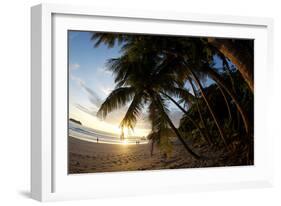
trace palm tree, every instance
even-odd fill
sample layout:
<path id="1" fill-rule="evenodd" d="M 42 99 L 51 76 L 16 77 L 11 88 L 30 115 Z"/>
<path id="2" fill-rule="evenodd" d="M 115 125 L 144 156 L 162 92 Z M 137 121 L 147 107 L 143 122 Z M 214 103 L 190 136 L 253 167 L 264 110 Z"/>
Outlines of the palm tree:
<path id="1" fill-rule="evenodd" d="M 221 138 L 226 148 L 228 148 L 224 133 L 222 127 L 219 122 L 218 119 L 217 114 L 215 113 L 210 105 L 208 98 L 200 81 L 194 71 L 187 66 L 189 65 L 186 65 L 188 70 L 189 71 L 192 78 L 197 85 L 207 106 L 215 123 L 215 124 L 217 127 Z"/>
<path id="2" fill-rule="evenodd" d="M 253 63 L 254 65 L 253 58 L 253 45 L 252 41 L 238 40 L 223 39 L 217 38 L 208 38 L 208 42 L 218 50 L 226 57 L 231 60 L 232 63 L 236 65 L 237 68 L 247 83 L 252 92 L 254 91 L 254 82 Z"/>
<path id="3" fill-rule="evenodd" d="M 209 142 L 212 144 L 214 143 L 210 137 L 211 136 L 207 128 L 206 123 L 202 115 L 201 109 L 200 109 L 198 101 L 199 97 L 195 88 L 195 85 L 193 83 L 191 78 L 189 76 L 188 80 L 190 84 L 195 97 L 196 103 L 195 101 L 196 106 L 199 116 L 201 122 L 203 126 L 205 132 L 207 136 Z"/>
<path id="4" fill-rule="evenodd" d="M 249 122 L 248 117 L 245 110 L 243 109 L 238 100 L 237 96 L 227 83 L 224 81 L 216 71 L 208 66 L 205 67 L 205 68 L 208 73 L 217 83 L 218 84 L 225 90 L 232 99 L 237 108 L 237 109 L 241 115 L 245 128 L 245 129 L 248 134 L 249 130 Z"/>
<path id="5" fill-rule="evenodd" d="M 114 34 L 94 33 L 93 39 L 97 40 L 96 45 L 97 46 L 102 42 L 111 47 L 117 42 L 122 45 L 122 52 L 127 56 L 122 60 L 124 63 L 121 70 L 118 66 L 112 71 L 116 74 L 116 79 L 117 87 L 122 87 L 130 75 L 135 72 L 134 69 L 127 68 L 126 61 L 129 62 L 133 59 L 139 58 L 138 56 L 146 54 L 146 56 L 150 58 L 150 62 L 153 62 L 153 65 L 145 65 L 146 71 L 147 73 L 153 72 L 159 76 L 163 75 L 171 79 L 164 86 L 163 83 L 154 87 L 159 95 L 159 87 L 166 90 L 177 81 L 181 86 L 191 77 L 198 87 L 214 121 L 219 131 L 220 136 L 225 145 L 227 145 L 222 126 L 218 122 L 217 116 L 211 107 L 207 97 L 204 92 L 204 89 L 200 81 L 200 75 L 207 76 L 205 75 L 210 75 L 214 81 L 218 84 L 218 86 L 230 96 L 242 117 L 246 131 L 248 131 L 249 125 L 246 113 L 241 106 L 236 95 L 223 80 L 219 74 L 213 72 L 209 69 L 207 70 L 202 66 L 209 65 L 214 54 L 209 49 L 204 42 L 198 39 L 183 37 L 165 37 L 138 35 Z"/>
<path id="6" fill-rule="evenodd" d="M 199 79 L 193 69 L 196 68 L 201 69 L 199 70 L 202 74 L 201 66 L 202 62 L 204 63 L 209 61 L 208 56 L 201 50 L 204 50 L 204 46 L 200 40 L 201 39 L 187 38 L 180 38 L 176 40 L 165 37 L 165 42 L 163 38 L 162 39 L 163 42 L 159 41 L 154 41 L 154 44 L 156 44 L 155 42 L 161 43 L 164 45 L 156 45 L 156 50 L 160 51 L 162 55 L 168 59 L 167 64 L 163 66 L 166 73 L 167 72 L 173 73 L 184 82 L 190 76 L 194 81 L 198 87 L 207 106 L 219 132 L 219 134 L 226 148 L 227 148 L 227 142 L 223 130 L 222 126 L 219 122 L 216 114 L 213 110 L 204 91 L 204 89 Z M 153 41 L 149 43 L 153 46 Z M 172 41 L 170 43 L 166 43 L 170 41 L 168 40 Z M 169 62 L 173 62 L 172 64 Z"/>
<path id="7" fill-rule="evenodd" d="M 120 108 L 130 103 L 126 113 L 120 124 L 121 128 L 125 128 L 134 129 L 138 118 L 141 112 L 144 108 L 146 104 L 150 104 L 149 109 L 149 118 L 152 124 L 152 132 L 156 132 L 160 134 L 164 130 L 171 129 L 187 151 L 196 159 L 200 158 L 187 144 L 178 130 L 168 115 L 168 110 L 165 99 L 161 95 L 161 91 L 169 85 L 169 87 L 176 87 L 177 84 L 172 76 L 162 73 L 155 72 L 159 59 L 150 53 L 151 54 L 141 54 L 136 58 L 134 60 L 127 55 L 123 55 L 119 58 L 109 60 L 109 67 L 115 75 L 116 87 L 108 96 L 101 106 L 98 112 L 98 116 L 104 118 L 112 111 Z"/>
<path id="8" fill-rule="evenodd" d="M 222 68 L 224 72 L 225 72 L 228 77 L 231 84 L 232 90 L 235 95 L 236 95 L 236 90 L 234 80 L 232 76 L 232 72 L 229 64 L 230 64 L 228 59 L 224 55 L 221 51 L 214 46 L 209 44 L 209 46 L 213 53 L 219 57 L 221 59 L 222 63 Z M 239 121 L 239 111 L 237 111 L 237 118 Z M 208 39 L 210 39 L 209 37 Z M 249 47 L 251 47 L 250 45 Z"/>
<path id="9" fill-rule="evenodd" d="M 203 140 L 204 139 L 206 141 L 210 144 L 211 144 L 211 142 L 209 138 L 210 137 L 206 137 L 199 124 L 198 124 L 189 116 L 188 111 L 185 110 L 177 101 L 167 94 L 163 92 L 161 92 L 162 95 L 166 97 L 172 102 L 184 113 L 186 118 L 191 122 L 196 129 L 198 129 L 199 132 Z M 186 92 L 185 90 L 184 92 Z"/>
<path id="10" fill-rule="evenodd" d="M 184 79 L 190 76 L 195 82 L 201 93 L 203 98 L 205 101 L 208 108 L 219 131 L 222 140 L 226 145 L 226 141 L 224 135 L 223 130 L 218 121 L 215 113 L 213 112 L 207 97 L 204 93 L 204 90 L 199 78 L 198 79 L 197 75 L 208 75 L 230 96 L 237 108 L 242 117 L 245 129 L 248 134 L 249 130 L 249 123 L 246 111 L 243 108 L 238 100 L 237 96 L 235 93 L 223 79 L 219 74 L 215 72 L 215 70 L 210 67 L 212 60 L 212 54 L 210 59 L 208 47 L 205 47 L 203 42 L 197 39 L 193 39 L 187 43 L 184 41 L 181 49 L 173 54 L 175 59 L 170 61 L 178 62 L 178 67 L 173 66 L 174 72 L 177 72 L 179 76 Z M 172 50 L 168 53 L 170 53 L 174 50 L 169 48 L 164 48 L 167 50 Z M 192 71 L 196 68 L 196 72 Z"/>

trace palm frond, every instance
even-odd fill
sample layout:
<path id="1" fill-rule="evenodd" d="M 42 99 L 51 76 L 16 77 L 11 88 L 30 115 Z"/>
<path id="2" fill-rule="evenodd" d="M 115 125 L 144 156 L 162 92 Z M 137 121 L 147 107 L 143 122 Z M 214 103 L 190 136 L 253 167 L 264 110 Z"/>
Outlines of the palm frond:
<path id="1" fill-rule="evenodd" d="M 132 100 L 133 96 L 135 93 L 135 88 L 133 87 L 122 87 L 114 90 L 113 90 L 102 104 L 97 114 L 98 117 L 104 118 L 108 115 L 107 114 L 116 109 L 118 109 L 124 106 L 129 102 Z"/>
<path id="2" fill-rule="evenodd" d="M 194 102 L 196 97 L 191 94 L 188 90 L 184 88 L 175 87 L 172 87 L 165 89 L 165 93 L 166 93 L 179 99 L 180 102 L 178 103 L 184 103 L 190 105 L 192 105 Z"/>
<path id="3" fill-rule="evenodd" d="M 135 95 L 124 117 L 120 124 L 121 129 L 122 128 L 127 127 L 133 130 L 134 126 L 135 127 L 137 120 L 138 116 L 139 118 L 140 113 L 144 106 L 142 100 L 144 94 L 142 92 L 135 94 Z"/>
<path id="4" fill-rule="evenodd" d="M 118 85 L 117 87 L 123 86 L 127 78 L 135 69 L 138 65 L 137 65 L 132 62 L 130 62 L 127 56 L 123 56 L 119 58 L 113 58 L 109 60 L 108 59 L 107 66 L 113 73 L 115 79 L 115 83 L 119 84 Z"/>
<path id="5" fill-rule="evenodd" d="M 92 37 L 91 35 L 91 39 L 94 43 L 95 48 L 96 47 L 100 46 L 102 43 L 108 46 L 108 48 L 110 48 L 114 47 L 114 46 L 117 42 L 119 45 L 124 42 L 128 39 L 128 35 L 119 33 L 113 33 L 97 32 L 93 32 Z"/>

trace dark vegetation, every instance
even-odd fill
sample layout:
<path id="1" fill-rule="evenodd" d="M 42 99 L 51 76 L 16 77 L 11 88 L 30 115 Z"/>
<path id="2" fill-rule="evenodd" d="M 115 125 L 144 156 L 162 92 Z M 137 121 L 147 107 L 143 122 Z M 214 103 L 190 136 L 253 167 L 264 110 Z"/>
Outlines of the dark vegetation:
<path id="1" fill-rule="evenodd" d="M 151 132 L 148 137 L 152 146 L 151 151 L 153 155 L 153 147 L 158 145 L 165 155 L 173 151 L 173 138 L 177 137 L 177 142 L 181 144 L 189 156 L 198 162 L 198 167 L 202 161 L 213 161 L 209 166 L 238 165 L 252 165 L 254 160 L 253 151 L 253 125 L 254 117 L 253 92 L 254 88 L 253 75 L 253 40 L 242 40 L 207 38 L 182 37 L 104 33 L 93 33 L 92 38 L 96 47 L 102 44 L 112 47 L 117 44 L 122 46 L 120 57 L 108 60 L 108 67 L 113 73 L 116 85 L 115 90 L 111 92 L 99 109 L 98 114 L 101 118 L 105 118 L 107 114 L 114 110 L 129 104 L 127 112 L 120 124 L 121 128 L 125 127 L 133 129 L 140 115 L 144 109 L 148 110 Z M 169 104 L 175 105 L 182 113 L 180 125 L 176 127 L 169 115 Z M 206 82 L 210 83 L 204 87 Z"/>

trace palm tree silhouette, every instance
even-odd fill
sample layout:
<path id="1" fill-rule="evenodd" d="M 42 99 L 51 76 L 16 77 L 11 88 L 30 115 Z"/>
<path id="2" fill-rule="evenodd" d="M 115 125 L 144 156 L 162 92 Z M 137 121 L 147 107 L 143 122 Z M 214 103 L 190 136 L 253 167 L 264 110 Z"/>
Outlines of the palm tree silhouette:
<path id="1" fill-rule="evenodd" d="M 126 127 L 133 129 L 142 109 L 149 103 L 149 114 L 155 114 L 149 116 L 152 124 L 152 132 L 150 136 L 155 142 L 159 141 L 167 129 L 171 128 L 189 153 L 198 159 L 198 155 L 192 151 L 186 143 L 168 115 L 167 101 L 171 101 L 186 115 L 188 115 L 186 110 L 174 99 L 177 98 L 188 104 L 193 103 L 190 99 L 195 100 L 199 98 L 195 93 L 195 84 L 208 109 L 215 124 L 219 132 L 219 135 L 226 148 L 228 147 L 225 135 L 216 113 L 213 109 L 200 79 L 210 78 L 217 84 L 223 95 L 227 106 L 229 106 L 227 100 L 226 94 L 231 98 L 242 118 L 246 132 L 249 132 L 249 123 L 247 114 L 241 105 L 235 91 L 222 77 L 212 66 L 213 57 L 216 53 L 226 63 L 226 58 L 220 50 L 210 46 L 210 42 L 203 38 L 156 36 L 135 35 L 112 33 L 93 33 L 92 38 L 95 42 L 95 47 L 103 43 L 112 48 L 117 43 L 122 45 L 122 57 L 109 60 L 108 65 L 114 74 L 116 86 L 115 90 L 110 94 L 102 105 L 98 113 L 103 119 L 110 112 L 131 102 L 127 112 L 120 125 L 121 128 Z M 194 120 L 189 121 L 199 130 L 201 135 L 210 142 L 211 141 L 206 134 Z M 194 96 L 183 86 L 189 81 L 194 92 Z M 206 124 L 200 118 L 203 123 L 203 127 L 206 131 Z"/>
<path id="2" fill-rule="evenodd" d="M 163 72 L 159 73 L 157 69 L 159 58 L 154 55 L 150 52 L 141 54 L 133 58 L 129 55 L 122 55 L 120 58 L 112 59 L 108 62 L 108 65 L 115 75 L 116 87 L 108 96 L 101 106 L 97 114 L 102 118 L 104 118 L 112 111 L 120 108 L 130 103 L 126 113 L 120 124 L 120 128 L 125 128 L 134 129 L 141 112 L 145 107 L 145 105 L 148 105 L 149 120 L 150 120 L 152 127 L 152 133 L 160 134 L 167 130 L 171 129 L 187 151 L 195 158 L 200 159 L 199 155 L 195 153 L 185 141 L 180 133 L 168 115 L 169 111 L 167 105 L 167 94 L 163 96 L 166 87 L 176 90 L 180 84 L 176 82 L 174 77 L 171 75 Z"/>
<path id="3" fill-rule="evenodd" d="M 209 37 L 211 38 L 207 38 L 207 40 L 211 47 L 213 47 L 216 51 L 229 59 L 234 63 L 248 85 L 252 92 L 254 91 L 254 78 L 253 67 L 254 63 L 253 52 L 253 43 L 252 41 L 242 40 L 235 40 L 227 39 L 213 38 Z"/>

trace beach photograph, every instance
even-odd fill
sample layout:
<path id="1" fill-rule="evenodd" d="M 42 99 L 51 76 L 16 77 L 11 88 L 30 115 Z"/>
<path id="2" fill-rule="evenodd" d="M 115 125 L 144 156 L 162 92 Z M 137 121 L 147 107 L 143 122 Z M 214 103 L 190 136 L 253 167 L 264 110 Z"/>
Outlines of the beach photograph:
<path id="1" fill-rule="evenodd" d="M 217 167 L 244 166 L 254 165 L 254 39 L 240 39 L 167 35 L 123 33 L 68 30 L 68 37 L 68 146 L 68 174 L 115 172 Z"/>

